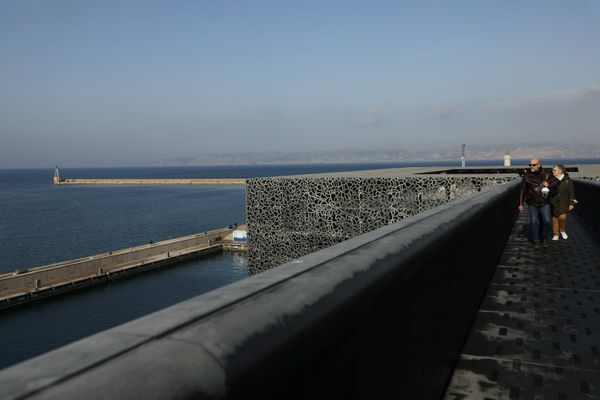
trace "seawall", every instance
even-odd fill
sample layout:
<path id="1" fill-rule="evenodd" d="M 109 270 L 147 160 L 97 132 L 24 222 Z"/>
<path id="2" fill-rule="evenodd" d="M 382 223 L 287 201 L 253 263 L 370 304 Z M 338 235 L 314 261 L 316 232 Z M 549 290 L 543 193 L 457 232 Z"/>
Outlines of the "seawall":
<path id="1" fill-rule="evenodd" d="M 56 185 L 245 185 L 246 181 L 245 179 L 232 178 L 214 178 L 192 179 L 188 178 L 180 179 L 101 179 L 84 179 L 56 178 L 55 176 L 54 183 Z"/>
<path id="2" fill-rule="evenodd" d="M 228 242 L 234 229 L 229 227 L 197 234 L 133 247 L 82 258 L 60 262 L 10 273 L 0 274 L 0 309 L 25 303 L 113 279 L 126 276 L 223 250 L 223 244 Z"/>

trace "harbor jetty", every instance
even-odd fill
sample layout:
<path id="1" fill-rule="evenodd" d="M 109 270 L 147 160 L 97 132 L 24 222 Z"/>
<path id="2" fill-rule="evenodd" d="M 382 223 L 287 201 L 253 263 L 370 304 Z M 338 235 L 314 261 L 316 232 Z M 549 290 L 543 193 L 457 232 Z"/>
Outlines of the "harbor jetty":
<path id="1" fill-rule="evenodd" d="M 158 179 L 154 178 L 150 179 L 144 178 L 102 178 L 98 179 L 82 178 L 61 178 L 57 167 L 56 166 L 53 181 L 54 185 L 245 185 L 247 179 L 239 178 L 176 178 L 172 179 L 168 178 L 164 178 Z"/>
<path id="2" fill-rule="evenodd" d="M 0 274 L 0 309 L 22 304 L 93 285 L 147 271 L 225 250 L 234 251 L 246 251 L 246 244 L 235 239 L 235 232 L 245 232 L 246 225 L 237 225 L 196 234 L 137 246 L 33 268 L 18 270 L 8 273 Z"/>

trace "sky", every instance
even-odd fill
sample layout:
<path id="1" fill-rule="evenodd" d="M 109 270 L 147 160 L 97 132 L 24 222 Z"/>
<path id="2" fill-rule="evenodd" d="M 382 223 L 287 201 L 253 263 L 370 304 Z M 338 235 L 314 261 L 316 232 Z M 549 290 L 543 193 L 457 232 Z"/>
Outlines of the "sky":
<path id="1" fill-rule="evenodd" d="M 530 1 L 458 1 L 198 0 L 194 1 L 72 0 L 0 0 L 0 168 L 63 166 L 102 166 L 143 165 L 161 160 L 218 153 L 374 149 L 437 149 L 466 143 L 476 145 L 557 141 L 600 143 L 600 0 Z"/>

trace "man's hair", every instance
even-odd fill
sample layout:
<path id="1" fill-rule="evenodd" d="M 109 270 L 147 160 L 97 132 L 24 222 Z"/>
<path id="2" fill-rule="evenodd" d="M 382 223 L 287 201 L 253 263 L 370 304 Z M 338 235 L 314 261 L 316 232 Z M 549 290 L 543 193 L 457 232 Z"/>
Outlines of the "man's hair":
<path id="1" fill-rule="evenodd" d="M 563 174 L 565 171 L 565 166 L 562 164 L 556 164 L 552 167 L 559 169 Z"/>

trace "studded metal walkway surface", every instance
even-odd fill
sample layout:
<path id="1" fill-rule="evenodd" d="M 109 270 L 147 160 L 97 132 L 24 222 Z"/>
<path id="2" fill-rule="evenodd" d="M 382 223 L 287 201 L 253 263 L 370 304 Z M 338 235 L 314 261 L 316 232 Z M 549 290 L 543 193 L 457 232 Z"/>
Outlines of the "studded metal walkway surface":
<path id="1" fill-rule="evenodd" d="M 567 223 L 568 240 L 550 242 L 548 248 L 534 248 L 526 238 L 528 227 L 528 217 L 525 211 L 518 218 L 487 292 L 445 395 L 445 399 L 600 399 L 600 236 L 594 231 L 575 213 L 570 214 Z"/>

